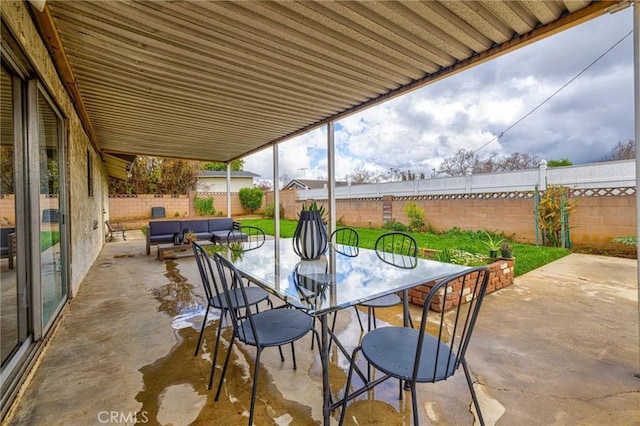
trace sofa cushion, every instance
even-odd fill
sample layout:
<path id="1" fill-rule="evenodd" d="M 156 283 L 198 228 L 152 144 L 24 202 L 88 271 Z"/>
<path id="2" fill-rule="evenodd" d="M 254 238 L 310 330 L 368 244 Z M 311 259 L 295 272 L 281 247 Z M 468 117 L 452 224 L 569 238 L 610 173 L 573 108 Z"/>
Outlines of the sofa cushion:
<path id="1" fill-rule="evenodd" d="M 181 222 L 176 220 L 177 221 L 163 221 L 151 222 L 149 223 L 150 241 L 154 241 L 154 236 L 169 235 L 169 238 L 172 238 L 173 234 L 181 232 Z"/>
<path id="2" fill-rule="evenodd" d="M 247 241 L 247 235 L 237 230 L 223 230 L 221 231 L 212 231 L 212 241 L 215 242 L 225 243 L 228 241 L 232 242 L 237 241 Z"/>
<path id="3" fill-rule="evenodd" d="M 172 234 L 161 234 L 151 235 L 149 238 L 149 242 L 151 243 L 172 242 L 173 242 L 173 239 L 174 233 L 170 233 Z"/>
<path id="4" fill-rule="evenodd" d="M 185 220 L 181 221 L 181 231 L 184 232 L 190 230 L 198 234 L 205 233 L 209 233 L 208 223 L 208 219 L 198 219 L 196 220 Z"/>
<path id="5" fill-rule="evenodd" d="M 227 231 L 227 232 L 233 228 L 233 218 L 217 218 L 215 219 L 209 219 L 208 228 L 209 232 L 214 233 L 212 232 L 219 231 Z M 225 237 L 226 239 L 226 232 Z"/>
<path id="6" fill-rule="evenodd" d="M 0 231 L 0 246 L 7 248 L 8 248 L 9 244 L 9 235 L 14 232 L 15 232 L 15 228 L 11 227 L 7 227 L 5 228 L 1 228 Z"/>

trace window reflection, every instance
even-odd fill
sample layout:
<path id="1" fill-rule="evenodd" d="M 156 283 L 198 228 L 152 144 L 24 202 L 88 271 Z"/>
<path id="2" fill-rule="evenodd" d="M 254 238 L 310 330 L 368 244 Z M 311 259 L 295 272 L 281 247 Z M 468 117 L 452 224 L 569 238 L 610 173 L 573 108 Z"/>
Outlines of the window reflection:
<path id="1" fill-rule="evenodd" d="M 39 153 L 40 171 L 40 206 L 41 214 L 40 239 L 41 261 L 42 313 L 42 325 L 47 324 L 62 301 L 66 296 L 66 289 L 63 284 L 60 239 L 60 206 L 59 202 L 60 190 L 60 120 L 44 96 L 39 92 L 38 99 Z"/>

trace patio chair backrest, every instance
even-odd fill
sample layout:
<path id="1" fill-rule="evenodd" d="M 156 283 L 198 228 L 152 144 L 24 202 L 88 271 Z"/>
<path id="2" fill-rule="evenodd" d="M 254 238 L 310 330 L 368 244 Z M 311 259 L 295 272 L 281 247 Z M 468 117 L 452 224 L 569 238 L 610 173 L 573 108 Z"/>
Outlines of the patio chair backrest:
<path id="1" fill-rule="evenodd" d="M 264 245 L 266 238 L 264 231 L 258 227 L 246 225 L 239 225 L 230 231 L 227 237 L 227 244 L 231 247 L 235 249 L 235 247 L 242 251 L 247 251 L 256 249 Z M 239 234 L 242 237 L 238 237 Z"/>
<path id="2" fill-rule="evenodd" d="M 231 262 L 220 255 L 221 254 L 215 253 L 214 258 L 220 280 L 223 293 L 228 306 L 232 306 L 234 304 L 230 297 L 241 297 L 243 298 L 235 303 L 239 305 L 249 306 L 249 299 L 247 295 L 244 281 L 240 273 Z M 243 342 L 251 341 L 253 345 L 260 346 L 260 341 L 259 334 L 255 325 L 251 309 L 231 309 L 229 312 L 231 316 L 235 334 L 238 339 Z M 249 324 L 248 328 L 245 324 Z"/>
<path id="3" fill-rule="evenodd" d="M 384 262 L 400 268 L 411 269 L 417 267 L 417 243 L 414 237 L 405 233 L 399 232 L 392 232 L 381 235 L 375 242 L 375 250 L 378 257 Z"/>
<path id="4" fill-rule="evenodd" d="M 222 291 L 218 284 L 218 280 L 216 278 L 216 271 L 211 264 L 210 257 L 203 247 L 193 241 L 192 247 L 206 296 L 209 304 L 215 296 L 222 297 Z"/>
<path id="5" fill-rule="evenodd" d="M 331 235 L 330 240 L 333 244 L 345 245 L 354 247 L 358 247 L 359 243 L 359 236 L 358 232 L 354 229 L 349 227 L 344 227 L 335 230 Z"/>
<path id="6" fill-rule="evenodd" d="M 467 270 L 449 277 L 436 284 L 429 292 L 424 303 L 412 379 L 415 383 L 417 376 L 431 377 L 430 383 L 443 380 L 453 375 L 463 360 L 485 295 L 490 273 L 489 267 L 482 266 Z M 458 304 L 452 309 L 446 309 L 454 303 Z M 469 288 L 469 293 L 463 290 Z M 468 303 L 463 302 L 470 298 Z"/>

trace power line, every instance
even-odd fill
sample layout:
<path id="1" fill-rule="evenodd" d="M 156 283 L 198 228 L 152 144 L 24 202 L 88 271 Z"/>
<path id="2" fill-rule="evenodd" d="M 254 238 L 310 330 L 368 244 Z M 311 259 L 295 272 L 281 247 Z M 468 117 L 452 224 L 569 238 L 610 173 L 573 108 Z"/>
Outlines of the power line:
<path id="1" fill-rule="evenodd" d="M 591 63 L 544 100 L 539 104 L 504 130 L 497 136 L 487 142 L 474 151 L 473 150 L 474 155 L 476 153 L 491 143 L 501 138 L 506 132 L 510 130 L 525 119 L 550 100 L 589 69 L 624 40 L 633 33 L 633 29 L 599 56 Z"/>

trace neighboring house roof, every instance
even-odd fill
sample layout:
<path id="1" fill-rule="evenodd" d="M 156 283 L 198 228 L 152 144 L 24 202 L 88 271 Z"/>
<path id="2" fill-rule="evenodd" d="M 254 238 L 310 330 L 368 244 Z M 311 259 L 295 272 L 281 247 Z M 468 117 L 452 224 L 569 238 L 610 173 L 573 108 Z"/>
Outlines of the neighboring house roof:
<path id="1" fill-rule="evenodd" d="M 198 177 L 226 177 L 228 172 L 224 171 L 218 171 L 202 170 L 198 172 Z M 231 178 L 238 177 L 259 177 L 261 176 L 253 172 L 245 171 L 230 171 Z"/>
<path id="2" fill-rule="evenodd" d="M 283 187 L 283 190 L 290 189 L 299 189 L 303 190 L 310 189 L 319 189 L 324 188 L 327 184 L 327 180 L 318 180 L 296 179 L 292 179 L 288 184 Z M 348 182 L 340 181 L 336 181 L 335 186 L 346 186 Z"/>

